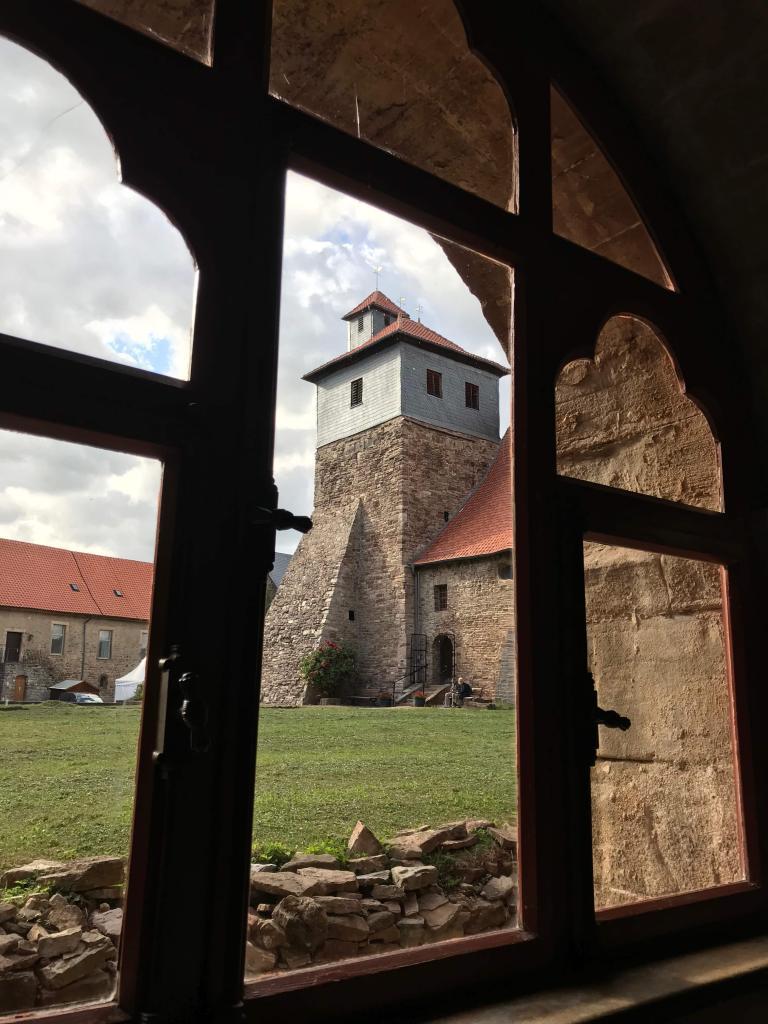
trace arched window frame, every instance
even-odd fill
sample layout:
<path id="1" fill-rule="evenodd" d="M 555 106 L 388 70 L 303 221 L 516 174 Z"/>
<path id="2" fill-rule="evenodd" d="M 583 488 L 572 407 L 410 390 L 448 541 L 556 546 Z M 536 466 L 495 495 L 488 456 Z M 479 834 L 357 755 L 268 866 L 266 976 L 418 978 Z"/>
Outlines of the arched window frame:
<path id="1" fill-rule="evenodd" d="M 484 980 L 526 978 L 533 967 L 555 971 L 568 945 L 606 952 L 632 942 L 650 952 L 661 935 L 683 943 L 693 927 L 742 935 L 766 904 L 759 859 L 768 837 L 755 808 L 765 802 L 764 771 L 749 743 L 750 723 L 766 721 L 749 607 L 756 607 L 746 438 L 736 372 L 725 348 L 726 327 L 712 298 L 708 278 L 677 214 L 603 92 L 543 17 L 494 5 L 461 5 L 471 49 L 490 66 L 510 101 L 517 126 L 519 213 L 506 212 L 268 96 L 269 6 L 219 0 L 212 67 L 206 67 L 69 0 L 7 0 L 0 12 L 0 32 L 40 54 L 70 78 L 114 137 L 125 181 L 163 209 L 187 238 L 201 268 L 190 382 L 177 382 L 0 335 L 0 367 L 20 385 L 2 396 L 0 424 L 164 458 L 165 470 L 149 665 L 178 645 L 184 667 L 204 681 L 224 678 L 233 698 L 211 707 L 211 752 L 200 760 L 190 756 L 187 732 L 176 714 L 161 715 L 151 677 L 145 700 L 119 1004 L 126 1011 L 172 1016 L 198 1005 L 220 1012 L 236 1007 L 241 996 L 258 698 L 253 646 L 237 643 L 260 617 L 262 599 L 251 582 L 270 568 L 275 535 L 252 521 L 254 507 L 275 504 L 271 475 L 284 177 L 297 169 L 514 268 L 515 581 L 519 644 L 519 743 L 522 933 L 460 940 L 452 946 L 318 969 L 311 991 L 295 976 L 248 989 L 247 1014 L 299 1014 L 308 1007 L 374 1004 L 394 988 L 386 967 L 398 967 L 396 989 L 401 1000 Z M 578 732 L 580 675 L 586 665 L 582 545 L 585 536 L 716 561 L 729 567 L 728 624 L 749 883 L 595 919 L 591 892 L 588 776 Z M 591 356 L 601 322 L 619 312 L 645 318 L 665 337 L 687 388 L 705 410 L 723 451 L 724 513 L 710 513 L 555 475 L 554 384 L 559 368 L 574 356 Z M 629 189 L 676 281 L 671 292 L 552 234 L 549 89 L 554 80 L 619 168 L 633 168 Z M 227 642 L 206 651 L 201 625 L 226 611 Z M 199 927 L 199 907 L 179 907 L 178 892 L 204 892 L 206 928 Z M 186 935 L 184 957 L 176 954 L 179 929 Z M 179 700 L 171 670 L 169 707 Z M 253 568 L 247 581 L 235 569 L 246 562 Z"/>

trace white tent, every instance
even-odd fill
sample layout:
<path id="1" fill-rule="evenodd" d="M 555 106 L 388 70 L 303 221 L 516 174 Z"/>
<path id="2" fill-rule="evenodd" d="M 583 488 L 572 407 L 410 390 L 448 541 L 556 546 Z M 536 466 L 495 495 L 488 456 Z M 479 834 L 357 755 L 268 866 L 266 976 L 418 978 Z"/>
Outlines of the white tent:
<path id="1" fill-rule="evenodd" d="M 146 656 L 133 670 L 115 681 L 115 702 L 122 702 L 133 698 L 139 686 L 145 682 Z"/>

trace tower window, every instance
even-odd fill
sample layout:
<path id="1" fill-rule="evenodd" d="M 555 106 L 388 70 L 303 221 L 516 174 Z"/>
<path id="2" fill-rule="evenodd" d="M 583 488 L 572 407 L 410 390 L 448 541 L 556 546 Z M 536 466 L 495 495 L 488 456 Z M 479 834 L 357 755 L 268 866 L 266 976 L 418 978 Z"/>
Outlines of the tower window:
<path id="1" fill-rule="evenodd" d="M 465 404 L 467 408 L 478 410 L 479 408 L 479 386 L 470 382 L 465 382 Z"/>
<path id="2" fill-rule="evenodd" d="M 360 315 L 357 320 L 357 332 L 362 333 L 364 326 L 364 315 Z"/>
<path id="3" fill-rule="evenodd" d="M 426 383 L 427 393 L 435 397 L 442 398 L 442 374 L 436 371 L 427 368 L 426 375 Z"/>
<path id="4" fill-rule="evenodd" d="M 434 607 L 435 611 L 441 611 L 447 609 L 448 605 L 447 594 L 447 584 L 434 585 Z"/>
<path id="5" fill-rule="evenodd" d="M 446 509 L 443 513 L 444 521 L 448 522 L 450 518 L 450 514 Z"/>
<path id="6" fill-rule="evenodd" d="M 363 400 L 363 378 L 359 378 L 351 381 L 350 402 L 350 406 L 356 406 L 362 404 Z"/>
<path id="7" fill-rule="evenodd" d="M 348 612 L 348 617 L 351 622 L 355 621 L 355 611 L 351 609 Z"/>

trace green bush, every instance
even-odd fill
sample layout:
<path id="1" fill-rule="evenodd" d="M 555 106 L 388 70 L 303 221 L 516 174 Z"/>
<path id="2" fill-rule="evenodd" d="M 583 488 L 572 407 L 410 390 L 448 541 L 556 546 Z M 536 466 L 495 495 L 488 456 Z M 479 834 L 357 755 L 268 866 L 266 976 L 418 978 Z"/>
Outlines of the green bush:
<path id="1" fill-rule="evenodd" d="M 325 698 L 341 697 L 351 682 L 354 665 L 354 653 L 346 644 L 326 641 L 300 661 L 299 667 L 302 678 L 310 684 L 317 696 Z"/>
<path id="2" fill-rule="evenodd" d="M 296 850 L 279 843 L 257 843 L 252 844 L 252 858 L 253 862 L 262 863 L 273 863 L 279 868 L 288 861 L 292 859 Z"/>

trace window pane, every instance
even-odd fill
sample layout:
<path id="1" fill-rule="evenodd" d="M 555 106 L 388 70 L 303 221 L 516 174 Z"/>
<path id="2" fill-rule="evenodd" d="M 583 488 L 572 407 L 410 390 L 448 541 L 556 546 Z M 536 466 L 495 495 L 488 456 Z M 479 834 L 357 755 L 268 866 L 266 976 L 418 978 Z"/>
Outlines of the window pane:
<path id="1" fill-rule="evenodd" d="M 551 91 L 553 197 L 554 230 L 561 236 L 668 288 L 672 287 L 671 281 L 650 235 L 638 211 L 616 172 L 572 109 L 554 87 Z"/>
<path id="2" fill-rule="evenodd" d="M 632 721 L 628 731 L 600 727 L 600 746 L 592 776 L 593 841 L 595 898 L 597 909 L 707 888 L 743 879 L 738 815 L 720 566 L 705 562 L 588 542 L 584 547 L 589 665 L 595 681 L 600 708 L 615 710 Z"/>
<path id="3" fill-rule="evenodd" d="M 343 0 L 332 5 L 282 0 L 273 0 L 270 91 L 275 96 L 503 208 L 516 209 L 514 130 L 508 104 L 500 87 L 483 63 L 470 52 L 458 13 L 451 0 L 433 0 L 429 5 L 416 5 L 399 0 L 385 4 L 370 0 Z"/>
<path id="4" fill-rule="evenodd" d="M 578 359 L 563 368 L 556 383 L 558 474 L 703 508 L 719 511 L 722 506 L 718 449 L 704 413 L 683 392 L 671 358 L 653 329 L 645 322 L 625 315 L 611 318 L 599 336 L 593 360 Z"/>
<path id="5" fill-rule="evenodd" d="M 215 0 L 173 0 L 159 4 L 156 0 L 79 0 L 84 4 L 138 31 L 150 36 L 187 55 L 206 64 L 211 64 L 212 31 Z"/>
<path id="6" fill-rule="evenodd" d="M 155 460 L 0 430 L 0 500 L 3 510 L 0 550 L 0 795 L 0 1014 L 110 999 L 115 989 L 141 709 L 138 647 L 150 614 L 160 466 Z M 99 705 L 127 702 L 118 712 Z M 105 644 L 114 658 L 101 661 Z"/>
<path id="7" fill-rule="evenodd" d="M 513 588 L 498 573 L 498 562 L 511 557 L 512 529 L 508 371 L 505 361 L 511 299 L 510 272 L 384 213 L 291 174 L 287 189 L 274 472 L 284 507 L 313 516 L 314 528 L 300 539 L 281 535 L 283 551 L 268 584 L 259 739 L 247 974 L 252 977 L 517 926 L 515 710 L 516 676 Z M 499 286 L 488 305 L 499 321 L 489 325 L 472 287 Z M 465 407 L 466 380 L 484 388 L 480 412 Z M 426 395 L 427 368 L 442 378 L 442 402 Z M 350 384 L 363 376 L 365 404 L 350 410 Z M 357 316 L 364 317 L 364 341 L 356 341 Z"/>
<path id="8" fill-rule="evenodd" d="M 119 183 L 117 165 L 111 143 L 96 116 L 66 79 L 40 58 L 0 36 L 0 126 L 2 133 L 0 208 L 0 332 L 176 378 L 188 378 L 196 267 L 183 239 L 159 209 L 137 193 Z"/>

